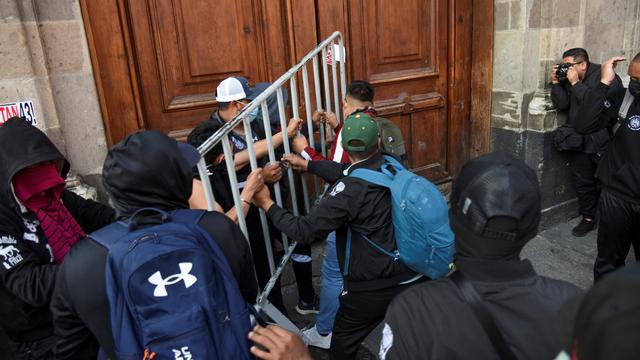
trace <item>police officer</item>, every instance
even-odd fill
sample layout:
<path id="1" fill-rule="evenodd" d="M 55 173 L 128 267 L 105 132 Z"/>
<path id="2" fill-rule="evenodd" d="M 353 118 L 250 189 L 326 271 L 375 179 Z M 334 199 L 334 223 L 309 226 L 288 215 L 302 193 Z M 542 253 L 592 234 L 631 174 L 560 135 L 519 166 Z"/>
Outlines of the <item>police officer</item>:
<path id="1" fill-rule="evenodd" d="M 576 124 L 585 116 L 590 117 L 585 108 L 586 99 L 600 81 L 600 64 L 590 63 L 586 50 L 581 48 L 574 48 L 563 52 L 563 61 L 565 65 L 570 65 L 566 73 L 566 77 L 560 78 L 557 74 L 558 65 L 553 65 L 551 79 L 552 84 L 551 96 L 552 102 L 559 112 L 567 112 L 567 123 L 572 131 L 577 131 L 571 136 L 578 139 L 576 147 L 567 152 L 572 176 L 572 182 L 578 198 L 579 212 L 582 217 L 581 222 L 572 230 L 572 234 L 577 237 L 582 237 L 595 228 L 595 219 L 600 186 L 595 174 L 599 158 L 598 153 L 602 151 L 608 140 L 608 133 L 606 129 L 596 128 L 588 132 L 580 131 Z M 622 88 L 621 80 L 616 76 L 610 88 L 611 92 Z"/>
<path id="2" fill-rule="evenodd" d="M 601 114 L 590 118 L 585 117 L 579 125 L 581 129 L 588 130 L 599 127 L 606 127 L 612 130 L 613 137 L 600 163 L 597 176 L 602 183 L 603 189 L 599 202 L 599 213 L 600 217 L 597 242 L 598 252 L 594 267 L 594 280 L 598 280 L 604 275 L 624 265 L 631 245 L 633 244 L 636 260 L 640 260 L 640 157 L 637 152 L 640 147 L 640 52 L 631 61 L 628 70 L 630 80 L 627 91 L 623 88 L 611 91 L 616 78 L 615 69 L 618 63 L 626 59 L 622 57 L 613 57 L 602 64 L 600 81 L 586 100 L 591 108 L 589 112 Z"/>

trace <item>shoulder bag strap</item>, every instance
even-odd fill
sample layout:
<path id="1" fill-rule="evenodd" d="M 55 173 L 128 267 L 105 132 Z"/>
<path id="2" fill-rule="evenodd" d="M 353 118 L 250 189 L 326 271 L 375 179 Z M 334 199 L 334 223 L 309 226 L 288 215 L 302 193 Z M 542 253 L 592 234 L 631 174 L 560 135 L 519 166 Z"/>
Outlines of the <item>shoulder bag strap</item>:
<path id="1" fill-rule="evenodd" d="M 501 359 L 516 360 L 516 357 L 507 344 L 494 319 L 491 315 L 477 292 L 472 285 L 459 271 L 455 271 L 449 278 L 451 279 L 458 289 L 463 299 L 471 308 L 484 329 L 498 354 Z"/>

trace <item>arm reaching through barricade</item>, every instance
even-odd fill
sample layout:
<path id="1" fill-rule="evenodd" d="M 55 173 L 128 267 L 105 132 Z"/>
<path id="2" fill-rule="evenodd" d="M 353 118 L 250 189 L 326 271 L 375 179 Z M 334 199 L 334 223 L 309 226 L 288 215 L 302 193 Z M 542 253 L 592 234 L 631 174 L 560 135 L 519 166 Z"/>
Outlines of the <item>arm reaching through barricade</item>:
<path id="1" fill-rule="evenodd" d="M 249 154 L 248 150 L 244 150 L 234 153 L 235 169 L 238 170 L 249 164 Z M 254 142 L 253 146 L 256 158 L 259 159 L 268 155 L 268 143 L 266 139 L 265 139 Z M 290 138 L 294 136 L 303 122 L 304 120 L 292 118 L 289 122 L 286 131 L 287 136 Z M 277 148 L 283 145 L 283 130 L 272 136 L 273 147 Z"/>

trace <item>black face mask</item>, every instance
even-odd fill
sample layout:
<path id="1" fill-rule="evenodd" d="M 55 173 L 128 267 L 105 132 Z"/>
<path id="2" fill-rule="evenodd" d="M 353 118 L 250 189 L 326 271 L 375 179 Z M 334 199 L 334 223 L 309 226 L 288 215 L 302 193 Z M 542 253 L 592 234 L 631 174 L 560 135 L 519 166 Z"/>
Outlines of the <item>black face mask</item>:
<path id="1" fill-rule="evenodd" d="M 629 92 L 637 99 L 640 99 L 640 80 L 632 80 L 634 79 L 630 80 L 628 87 Z"/>

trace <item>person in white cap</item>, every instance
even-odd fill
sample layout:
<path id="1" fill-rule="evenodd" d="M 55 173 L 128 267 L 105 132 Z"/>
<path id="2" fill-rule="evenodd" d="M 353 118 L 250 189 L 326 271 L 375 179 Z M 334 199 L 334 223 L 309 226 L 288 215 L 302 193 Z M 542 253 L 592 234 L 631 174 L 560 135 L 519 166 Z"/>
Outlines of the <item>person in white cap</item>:
<path id="1" fill-rule="evenodd" d="M 220 83 L 216 91 L 217 111 L 213 112 L 210 118 L 192 130 L 188 137 L 196 137 L 195 133 L 200 132 L 202 126 L 207 127 L 207 133 L 214 133 L 222 127 L 226 122 L 231 121 L 252 100 L 260 94 L 265 88 L 264 86 L 254 88 L 250 88 L 247 79 L 242 77 L 229 77 Z M 259 108 L 255 108 L 248 116 L 251 122 L 255 154 L 259 162 L 259 166 L 263 166 L 263 175 L 265 183 L 274 183 L 280 180 L 282 174 L 278 164 L 265 164 L 268 153 L 268 147 L 264 129 L 260 124 L 252 122 L 257 116 Z M 236 168 L 239 184 L 242 185 L 250 173 L 248 153 L 243 124 L 239 124 L 229 136 L 232 143 Z M 194 194 L 190 200 L 191 208 L 207 208 L 203 190 L 197 174 L 195 174 L 197 178 L 194 182 Z M 287 136 L 291 137 L 295 135 L 302 121 L 298 119 L 291 119 L 286 130 Z M 275 149 L 283 145 L 283 132 L 281 131 L 272 136 L 272 142 Z M 220 168 L 224 167 L 223 161 L 218 161 Z M 190 144 L 198 147 L 202 142 Z M 215 164 L 206 164 L 210 167 Z M 224 204 L 219 204 L 224 208 Z"/>
<path id="2" fill-rule="evenodd" d="M 217 88 L 216 93 L 217 109 L 208 120 L 194 129 L 188 138 L 196 138 L 193 134 L 204 131 L 213 134 L 228 122 L 232 120 L 254 99 L 266 88 L 264 83 L 254 89 L 250 87 L 247 79 L 240 77 L 229 77 L 221 82 Z M 256 207 L 251 207 L 246 214 L 247 227 L 260 287 L 264 287 L 270 277 L 270 273 L 265 243 L 258 211 Z M 248 115 L 251 125 L 253 146 L 258 164 L 262 169 L 262 176 L 265 184 L 271 184 L 281 180 L 282 172 L 279 163 L 268 163 L 268 146 L 263 125 L 258 121 L 254 121 L 258 114 L 258 107 Z M 248 182 L 251 171 L 243 123 L 241 121 L 229 135 L 233 149 L 236 174 L 239 190 L 243 191 Z M 220 158 L 213 163 L 208 163 L 211 181 L 214 186 L 215 197 L 224 212 L 230 211 L 234 206 L 232 194 L 225 163 Z M 298 119 L 291 119 L 287 128 L 272 136 L 272 142 L 275 149 L 282 146 L 284 133 L 289 137 L 295 136 L 302 121 Z M 196 179 L 194 183 L 194 193 L 200 193 L 200 206 L 190 200 L 190 207 L 206 208 L 206 203 L 199 179 L 199 174 L 194 174 Z M 278 282 L 268 299 L 284 313 L 284 308 Z M 241 198 L 247 205 L 252 199 Z M 193 145 L 198 147 L 200 143 L 189 142 Z"/>

